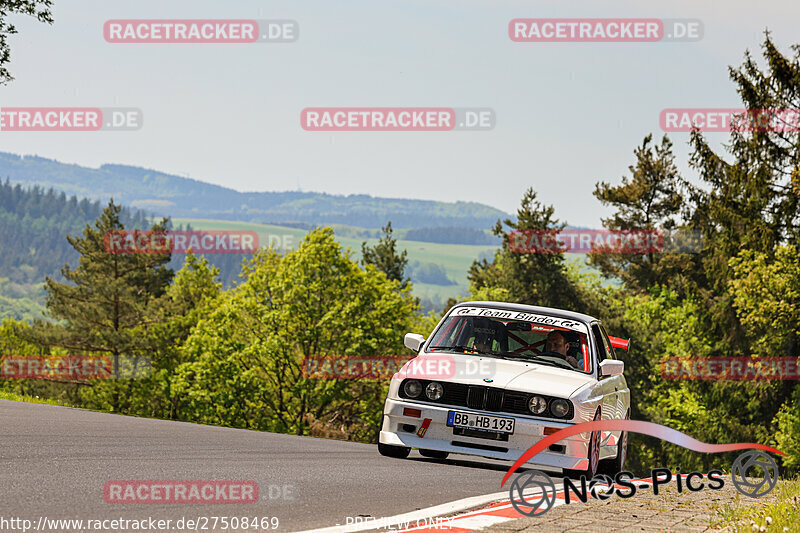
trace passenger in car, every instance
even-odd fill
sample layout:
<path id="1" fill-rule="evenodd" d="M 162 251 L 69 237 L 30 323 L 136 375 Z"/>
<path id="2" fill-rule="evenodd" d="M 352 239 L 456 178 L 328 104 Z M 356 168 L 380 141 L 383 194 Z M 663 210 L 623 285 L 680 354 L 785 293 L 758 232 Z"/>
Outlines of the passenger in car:
<path id="1" fill-rule="evenodd" d="M 553 330 L 547 335 L 545 347 L 545 352 L 552 352 L 560 355 L 571 365 L 575 368 L 578 368 L 578 360 L 573 356 L 567 354 L 570 348 L 570 344 L 563 333 L 557 330 Z"/>

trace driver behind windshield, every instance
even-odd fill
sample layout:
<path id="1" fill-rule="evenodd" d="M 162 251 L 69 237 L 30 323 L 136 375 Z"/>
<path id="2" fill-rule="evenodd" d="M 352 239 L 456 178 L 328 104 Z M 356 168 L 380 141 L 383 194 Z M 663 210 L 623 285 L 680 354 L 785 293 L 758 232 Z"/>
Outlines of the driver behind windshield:
<path id="1" fill-rule="evenodd" d="M 578 368 L 578 360 L 573 356 L 567 354 L 570 348 L 570 344 L 565 337 L 564 333 L 557 330 L 553 330 L 546 336 L 545 353 L 549 352 L 554 353 L 559 355 L 575 368 Z"/>
<path id="2" fill-rule="evenodd" d="M 478 317 L 473 320 L 472 323 L 474 338 L 472 342 L 472 348 L 479 353 L 490 354 L 496 353 L 495 346 L 496 342 L 501 345 L 502 331 L 501 333 L 502 324 L 497 323 L 486 318 Z M 503 350 L 502 345 L 499 349 Z"/>
<path id="3" fill-rule="evenodd" d="M 492 330 L 481 328 L 476 328 L 475 333 L 475 338 L 473 342 L 473 348 L 478 351 L 484 353 L 493 353 L 493 347 Z"/>

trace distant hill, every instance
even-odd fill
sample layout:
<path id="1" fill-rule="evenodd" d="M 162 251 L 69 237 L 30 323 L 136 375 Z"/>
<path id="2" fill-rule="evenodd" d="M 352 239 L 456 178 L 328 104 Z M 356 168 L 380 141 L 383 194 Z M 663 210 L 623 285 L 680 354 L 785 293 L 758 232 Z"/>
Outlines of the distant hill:
<path id="1" fill-rule="evenodd" d="M 100 203 L 74 197 L 68 197 L 63 193 L 35 186 L 29 188 L 0 181 L 0 286 L 0 319 L 7 317 L 29 321 L 43 316 L 45 296 L 42 286 L 45 276 L 61 279 L 60 269 L 68 262 L 75 268 L 79 256 L 66 239 L 67 234 L 80 235 L 87 224 L 93 223 L 104 208 Z M 128 227 L 145 227 L 148 222 L 141 212 L 123 208 L 120 214 L 121 221 Z"/>
<path id="2" fill-rule="evenodd" d="M 350 195 L 346 196 L 307 192 L 240 192 L 220 186 L 144 168 L 107 164 L 95 169 L 34 156 L 23 156 L 0 152 L 0 179 L 28 185 L 34 184 L 105 203 L 113 196 L 116 202 L 161 216 L 247 221 L 261 223 L 345 224 L 367 228 L 380 228 L 390 219 L 396 228 L 453 227 L 484 229 L 491 227 L 497 220 L 509 216 L 502 211 L 476 202 L 444 202 L 404 199 L 379 198 L 366 195 Z"/>
<path id="3" fill-rule="evenodd" d="M 80 235 L 87 224 L 93 224 L 105 207 L 100 202 L 68 197 L 62 192 L 35 186 L 28 188 L 6 182 L 0 182 L 0 251 L 0 277 L 7 278 L 12 282 L 25 284 L 43 282 L 45 275 L 58 276 L 60 268 L 67 262 L 75 266 L 79 256 L 66 239 L 67 234 Z M 127 227 L 149 227 L 146 217 L 139 211 L 123 208 L 120 214 L 120 220 Z"/>
<path id="4" fill-rule="evenodd" d="M 6 316 L 22 320 L 31 320 L 42 316 L 45 296 L 42 286 L 46 275 L 63 282 L 60 270 L 67 262 L 73 269 L 78 265 L 79 255 L 65 238 L 67 234 L 75 236 L 81 235 L 86 225 L 93 225 L 107 203 L 82 199 L 36 185 L 28 187 L 0 180 L 0 291 L 0 319 Z M 220 269 L 219 279 L 226 287 L 238 280 L 243 256 L 232 254 L 218 254 L 206 256 L 210 263 Z M 119 216 L 122 223 L 127 229 L 152 227 L 143 211 L 123 207 Z M 177 271 L 184 265 L 186 255 L 174 254 L 167 266 Z M 190 225 L 182 224 L 175 227 L 188 229 Z"/>
<path id="5" fill-rule="evenodd" d="M 107 203 L 82 199 L 36 185 L 27 186 L 0 180 L 0 264 L 0 321 L 4 316 L 29 321 L 43 316 L 45 299 L 42 283 L 46 275 L 61 280 L 60 268 L 66 263 L 77 267 L 79 256 L 66 239 L 67 234 L 80 235 L 87 224 L 94 224 Z M 398 239 L 399 248 L 408 250 L 410 263 L 406 274 L 414 281 L 414 293 L 420 297 L 425 310 L 441 309 L 448 298 L 461 296 L 466 290 L 466 272 L 474 259 L 492 251 L 493 247 L 484 245 L 442 244 Z M 250 222 L 180 218 L 173 220 L 173 228 L 256 230 L 263 245 L 271 242 L 270 237 L 281 237 L 285 246 L 292 248 L 297 246 L 309 228 L 292 228 L 262 225 Z M 357 255 L 364 240 L 373 246 L 377 241 L 380 230 L 336 225 L 337 240 Z M 214 254 L 204 256 L 220 270 L 220 279 L 227 288 L 240 280 L 241 261 L 250 257 L 236 254 Z M 152 221 L 141 210 L 124 207 L 119 217 L 126 228 L 149 228 Z M 185 260 L 184 254 L 174 254 L 168 266 L 174 270 L 181 269 Z"/>
<path id="6" fill-rule="evenodd" d="M 500 238 L 492 234 L 487 230 L 482 230 L 473 228 L 455 227 L 438 227 L 436 228 L 424 228 L 410 229 L 405 233 L 404 238 L 408 240 L 427 242 L 478 245 L 494 245 L 499 246 L 502 242 Z"/>

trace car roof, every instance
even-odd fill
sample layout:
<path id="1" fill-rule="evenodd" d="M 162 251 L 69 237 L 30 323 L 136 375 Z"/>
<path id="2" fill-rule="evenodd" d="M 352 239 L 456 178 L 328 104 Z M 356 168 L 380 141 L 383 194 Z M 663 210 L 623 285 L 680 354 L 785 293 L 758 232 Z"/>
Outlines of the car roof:
<path id="1" fill-rule="evenodd" d="M 452 308 L 476 306 L 524 312 L 550 315 L 582 322 L 589 323 L 599 320 L 591 316 L 584 314 L 571 311 L 547 307 L 502 302 L 480 301 L 472 301 L 468 302 L 462 302 L 457 304 Z"/>

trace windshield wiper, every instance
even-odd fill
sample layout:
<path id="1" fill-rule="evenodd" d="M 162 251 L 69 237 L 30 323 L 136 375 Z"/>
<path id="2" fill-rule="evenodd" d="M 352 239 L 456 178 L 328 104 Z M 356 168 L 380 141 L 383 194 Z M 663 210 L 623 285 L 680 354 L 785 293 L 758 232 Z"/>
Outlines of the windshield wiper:
<path id="1" fill-rule="evenodd" d="M 534 355 L 532 356 L 524 356 L 520 357 L 532 362 L 536 362 L 538 364 L 542 364 L 559 368 L 568 368 L 571 370 L 576 370 L 568 362 L 564 361 L 565 365 L 560 364 L 552 361 L 540 358 L 539 356 Z"/>
<path id="2" fill-rule="evenodd" d="M 429 349 L 436 349 L 456 351 L 465 352 L 468 350 L 477 352 L 483 355 L 497 356 L 498 355 L 491 352 L 487 352 L 474 347 L 470 347 L 462 345 L 456 345 L 452 346 L 433 346 Z"/>

